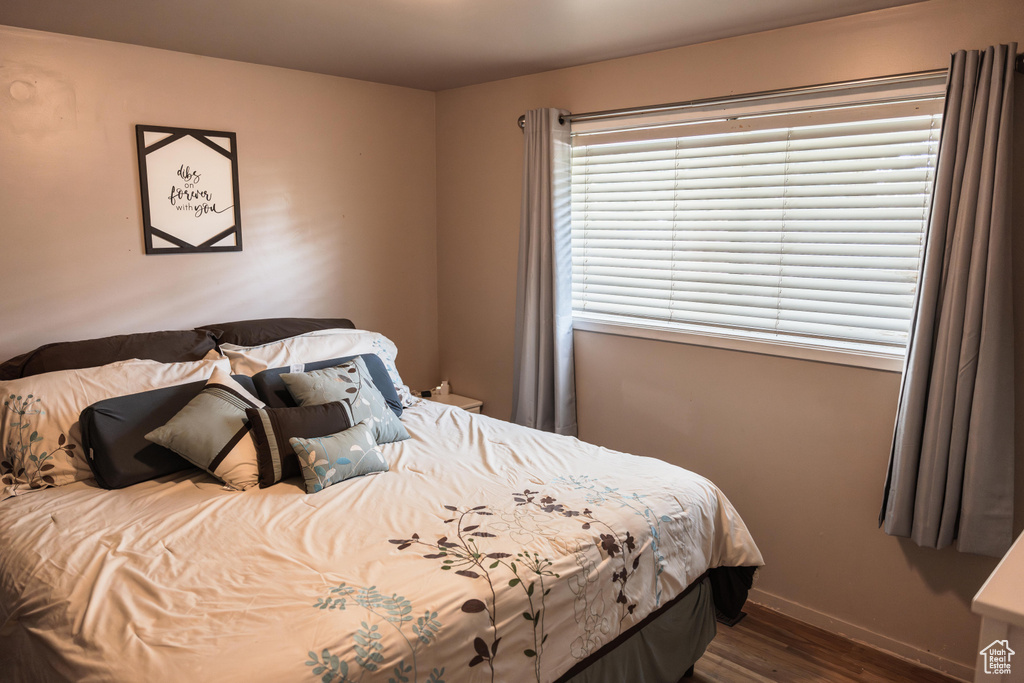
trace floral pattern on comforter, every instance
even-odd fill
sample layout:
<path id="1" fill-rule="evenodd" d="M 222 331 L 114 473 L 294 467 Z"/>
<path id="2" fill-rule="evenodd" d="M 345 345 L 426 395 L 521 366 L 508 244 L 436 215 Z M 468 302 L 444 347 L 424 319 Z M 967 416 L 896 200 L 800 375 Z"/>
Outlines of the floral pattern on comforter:
<path id="1" fill-rule="evenodd" d="M 0 667 L 26 679 L 99 681 L 174 680 L 439 683 L 461 681 L 552 681 L 673 598 L 711 566 L 760 566 L 761 557 L 740 517 L 717 488 L 702 477 L 657 460 L 623 454 L 428 402 L 408 409 L 402 419 L 413 438 L 381 447 L 391 471 L 357 478 L 308 496 L 290 481 L 262 490 L 227 492 L 203 475 L 181 475 L 116 491 L 101 491 L 81 482 L 3 501 L 0 511 L 0 634 Z"/>
<path id="2" fill-rule="evenodd" d="M 550 634 L 545 630 L 547 598 L 556 587 L 573 594 L 578 635 L 570 649 L 575 660 L 591 655 L 602 643 L 597 633 L 619 633 L 619 625 L 634 612 L 641 596 L 633 596 L 629 580 L 640 570 L 645 549 L 649 551 L 649 565 L 654 574 L 655 608 L 660 607 L 661 591 L 657 578 L 665 563 L 656 546 L 661 521 L 670 522 L 668 515 L 658 519 L 637 493 L 627 495 L 582 476 L 555 481 L 589 493 L 586 501 L 599 510 L 570 508 L 550 496 L 529 488 L 511 495 L 514 507 L 497 508 L 486 504 L 463 508 L 448 504 L 443 507 L 453 515 L 443 523 L 450 526 L 451 539 L 446 534 L 431 542 L 414 533 L 407 539 L 391 539 L 400 551 L 415 546 L 423 558 L 440 561 L 440 569 L 487 585 L 471 591 L 481 595 L 465 600 L 460 611 L 469 614 L 484 613 L 483 631 L 473 638 L 468 667 L 486 664 L 492 681 L 501 638 L 498 595 L 503 596 L 500 607 L 521 615 L 532 631 L 532 646 L 512 655 L 525 657 L 532 666 L 532 679 L 542 679 L 542 658 Z M 525 548 L 513 553 L 517 540 L 529 542 L 539 536 L 553 541 L 560 536 L 560 526 L 545 516 L 563 517 L 578 522 L 580 529 L 597 536 L 594 543 L 577 542 L 572 549 L 572 557 L 580 571 L 571 583 L 559 584 L 560 574 L 552 570 L 556 560 Z M 640 546 L 630 530 L 621 533 L 601 519 L 599 506 L 610 501 L 629 508 L 650 522 L 650 543 Z M 595 566 L 606 558 L 616 568 L 607 586 L 601 586 Z M 591 604 L 602 599 L 614 595 L 614 610 L 598 609 Z"/>

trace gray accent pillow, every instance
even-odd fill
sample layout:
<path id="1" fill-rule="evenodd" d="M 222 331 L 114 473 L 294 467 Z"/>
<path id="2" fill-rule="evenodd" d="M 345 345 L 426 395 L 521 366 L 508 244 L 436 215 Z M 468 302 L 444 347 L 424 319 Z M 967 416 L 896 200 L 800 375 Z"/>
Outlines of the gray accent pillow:
<path id="1" fill-rule="evenodd" d="M 299 460 L 308 493 L 313 493 L 350 478 L 388 470 L 388 465 L 379 450 L 372 433 L 372 429 L 367 422 L 362 422 L 342 432 L 324 437 L 304 438 L 294 437 L 289 440 Z"/>
<path id="2" fill-rule="evenodd" d="M 290 394 L 300 406 L 315 405 L 337 401 L 348 407 L 351 425 L 367 421 L 372 429 L 376 443 L 385 444 L 410 438 L 404 426 L 388 405 L 382 394 L 377 388 L 363 359 L 358 357 L 340 365 L 304 373 L 287 373 L 280 375 Z"/>
<path id="3" fill-rule="evenodd" d="M 380 357 L 372 353 L 357 354 L 321 361 L 304 363 L 299 367 L 294 369 L 288 366 L 264 370 L 252 377 L 258 396 L 271 408 L 293 407 L 297 405 L 280 377 L 286 373 L 309 372 L 339 365 L 356 357 L 362 358 L 368 369 L 375 386 L 382 394 L 395 415 L 401 418 L 403 411 L 402 404 L 387 369 Z"/>
<path id="4" fill-rule="evenodd" d="M 258 484 L 257 452 L 245 411 L 249 408 L 261 408 L 265 405 L 246 390 L 226 373 L 217 369 L 201 392 L 164 425 L 145 435 L 146 439 L 167 448 L 221 480 L 231 488 L 244 490 Z"/>

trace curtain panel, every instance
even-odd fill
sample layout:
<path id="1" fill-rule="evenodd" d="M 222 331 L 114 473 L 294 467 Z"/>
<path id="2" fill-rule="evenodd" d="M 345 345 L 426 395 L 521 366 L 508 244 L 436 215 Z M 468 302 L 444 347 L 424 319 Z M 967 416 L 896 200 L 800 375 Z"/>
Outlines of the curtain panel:
<path id="1" fill-rule="evenodd" d="M 572 326 L 570 124 L 559 120 L 569 113 L 556 109 L 539 109 L 526 112 L 524 130 L 524 163 L 518 265 L 512 422 L 554 433 L 576 436 L 577 432 Z"/>
<path id="2" fill-rule="evenodd" d="M 918 291 L 918 301 L 905 367 L 880 521 L 887 534 L 910 538 L 923 547 L 941 548 L 956 543 L 958 551 L 1001 556 L 1012 542 L 1014 459 L 1013 329 L 1011 287 L 1011 169 L 1015 43 L 976 51 L 961 51 L 952 55 L 929 225 Z"/>

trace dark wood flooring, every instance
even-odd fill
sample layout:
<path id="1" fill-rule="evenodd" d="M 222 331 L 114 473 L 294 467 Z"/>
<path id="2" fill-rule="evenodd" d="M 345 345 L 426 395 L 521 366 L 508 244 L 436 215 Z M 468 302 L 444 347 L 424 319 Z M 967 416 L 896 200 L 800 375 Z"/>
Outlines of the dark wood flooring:
<path id="1" fill-rule="evenodd" d="M 683 680 L 695 683 L 726 682 L 758 683 L 781 681 L 788 683 L 815 682 L 863 683 L 868 682 L 953 683 L 957 680 L 793 619 L 758 605 L 749 603 L 743 608 L 748 615 L 733 628 L 718 623 L 718 634 L 696 665 L 694 677 Z"/>

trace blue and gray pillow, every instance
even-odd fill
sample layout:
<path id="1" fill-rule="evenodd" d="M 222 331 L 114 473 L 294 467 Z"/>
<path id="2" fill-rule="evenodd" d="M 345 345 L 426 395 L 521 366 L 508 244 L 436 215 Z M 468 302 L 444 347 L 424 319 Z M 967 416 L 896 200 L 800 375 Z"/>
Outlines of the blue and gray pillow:
<path id="1" fill-rule="evenodd" d="M 362 422 L 342 432 L 329 436 L 308 438 L 292 437 L 289 442 L 298 458 L 305 482 L 307 493 L 314 493 L 350 478 L 388 470 L 388 466 L 379 450 L 373 435 L 373 428 L 366 422 Z"/>
<path id="2" fill-rule="evenodd" d="M 350 423 L 354 425 L 366 421 L 371 428 L 375 442 L 380 445 L 410 438 L 403 424 L 389 407 L 380 391 L 376 387 L 369 371 L 362 358 L 357 357 L 338 366 L 302 373 L 288 373 L 280 375 L 290 394 L 300 406 L 318 405 L 336 401 L 342 403 L 349 412 Z"/>

